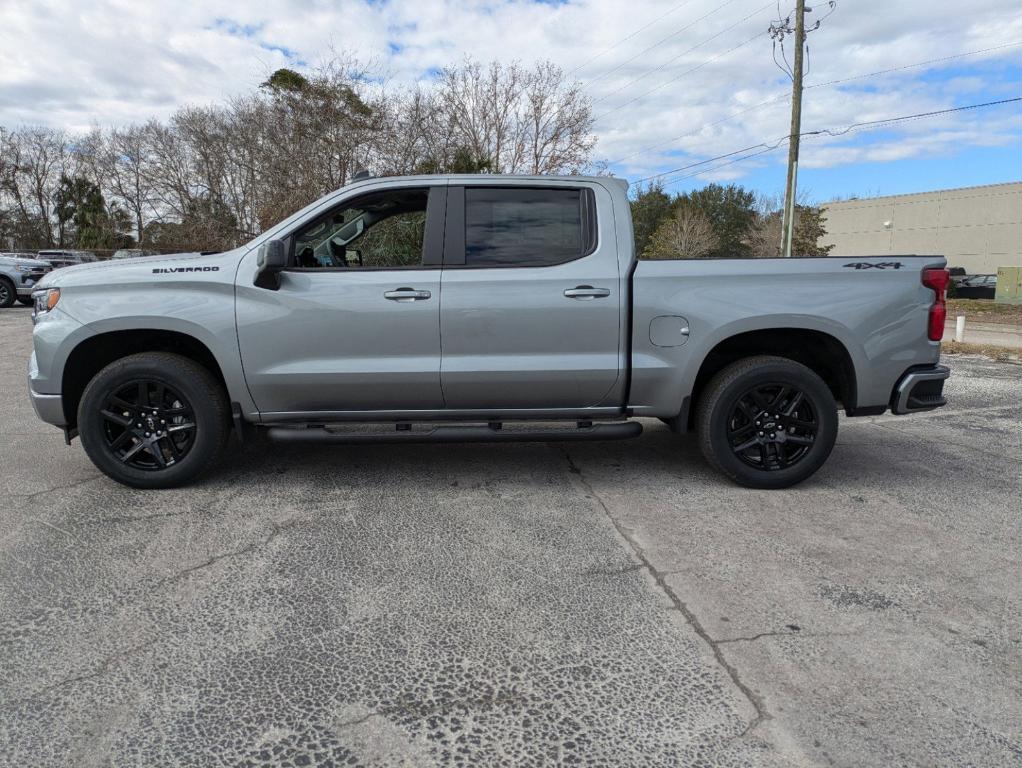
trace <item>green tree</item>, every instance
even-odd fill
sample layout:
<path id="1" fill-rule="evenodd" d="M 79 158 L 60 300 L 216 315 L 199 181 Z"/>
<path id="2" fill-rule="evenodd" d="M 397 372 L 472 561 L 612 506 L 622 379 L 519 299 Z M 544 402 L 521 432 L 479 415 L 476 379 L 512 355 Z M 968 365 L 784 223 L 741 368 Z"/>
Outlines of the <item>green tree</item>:
<path id="1" fill-rule="evenodd" d="M 95 200 L 94 192 L 99 192 L 87 178 L 61 175 L 55 197 L 55 206 L 54 210 L 58 224 L 58 245 L 63 246 L 76 244 L 77 238 L 77 231 L 80 219 L 89 216 L 80 212 L 83 207 L 87 208 L 89 204 L 85 199 L 91 197 Z"/>
<path id="2" fill-rule="evenodd" d="M 736 258 L 752 256 L 752 252 L 748 240 L 749 233 L 757 221 L 756 202 L 755 194 L 738 185 L 730 184 L 725 186 L 713 183 L 703 188 L 679 195 L 677 201 L 684 201 L 705 214 L 717 239 L 717 245 L 707 254 L 707 258 Z"/>
<path id="3" fill-rule="evenodd" d="M 309 86 L 309 80 L 299 73 L 287 68 L 282 68 L 273 72 L 267 80 L 259 86 L 275 92 L 281 91 L 292 92 L 300 92 Z"/>
<path id="4" fill-rule="evenodd" d="M 62 244 L 72 244 L 80 248 L 97 249 L 113 249 L 131 244 L 134 240 L 127 234 L 131 224 L 129 215 L 120 207 L 108 207 L 99 186 L 84 177 L 70 177 L 63 175 L 60 179 L 55 201 L 55 207 Z"/>
<path id="5" fill-rule="evenodd" d="M 814 206 L 808 206 L 796 205 L 795 223 L 793 239 L 793 256 L 814 257 L 827 256 L 836 245 L 820 245 L 820 241 L 826 236 L 827 232 L 825 226 L 826 219 L 822 214 L 822 210 Z"/>
<path id="6" fill-rule="evenodd" d="M 646 250 L 653 234 L 670 215 L 674 206 L 672 199 L 664 190 L 662 182 L 652 182 L 646 189 L 638 188 L 635 197 L 630 203 L 633 225 L 633 233 L 635 250 L 636 254 L 643 254 Z"/>
<path id="7" fill-rule="evenodd" d="M 470 147 L 456 147 L 448 163 L 436 158 L 425 159 L 416 166 L 415 173 L 422 174 L 452 173 L 461 174 L 473 174 L 494 173 L 494 165 L 489 158 L 476 155 Z"/>

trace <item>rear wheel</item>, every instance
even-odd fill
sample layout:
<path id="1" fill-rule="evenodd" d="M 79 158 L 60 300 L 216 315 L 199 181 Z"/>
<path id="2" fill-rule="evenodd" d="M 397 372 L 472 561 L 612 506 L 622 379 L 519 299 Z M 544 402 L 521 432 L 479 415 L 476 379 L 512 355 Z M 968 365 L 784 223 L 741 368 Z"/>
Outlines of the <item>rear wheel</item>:
<path id="1" fill-rule="evenodd" d="M 78 428 L 86 453 L 99 469 L 118 482 L 137 488 L 165 488 L 188 484 L 216 462 L 225 447 L 229 431 L 228 409 L 225 395 L 220 385 L 207 370 L 188 358 L 168 353 L 142 353 L 129 356 L 108 365 L 90 381 L 82 397 L 78 412 Z"/>
<path id="2" fill-rule="evenodd" d="M 828 387 L 816 373 L 799 363 L 780 357 L 760 356 L 740 360 L 723 369 L 709 382 L 699 400 L 696 417 L 701 449 L 711 465 L 740 484 L 755 488 L 774 489 L 792 486 L 812 475 L 827 460 L 836 439 L 838 418 L 835 400 Z"/>
<path id="3" fill-rule="evenodd" d="M 13 305 L 17 297 L 17 292 L 13 283 L 8 279 L 4 277 L 0 277 L 0 308 L 8 308 Z"/>

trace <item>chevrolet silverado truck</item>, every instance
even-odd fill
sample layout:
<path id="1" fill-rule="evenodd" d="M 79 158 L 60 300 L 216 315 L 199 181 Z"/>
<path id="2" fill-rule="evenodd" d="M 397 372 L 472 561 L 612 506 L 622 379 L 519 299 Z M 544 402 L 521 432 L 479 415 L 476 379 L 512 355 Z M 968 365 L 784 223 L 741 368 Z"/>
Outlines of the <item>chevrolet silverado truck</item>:
<path id="1" fill-rule="evenodd" d="M 234 431 L 241 440 L 260 430 L 266 439 L 287 443 L 604 440 L 636 437 L 646 417 L 659 418 L 677 433 L 694 431 L 710 464 L 739 484 L 778 489 L 804 480 L 822 465 L 835 445 L 839 408 L 849 416 L 925 411 L 941 406 L 948 369 L 938 364 L 949 275 L 942 257 L 636 260 L 626 182 L 608 177 L 450 176 L 363 179 L 318 200 L 242 247 L 226 252 L 132 259 L 64 268 L 44 277 L 34 294 L 34 348 L 28 374 L 31 399 L 39 418 L 63 429 L 68 443 L 77 435 L 97 468 L 125 485 L 150 489 L 185 484 L 214 465 Z"/>
<path id="2" fill-rule="evenodd" d="M 33 305 L 32 294 L 38 281 L 51 270 L 51 266 L 48 262 L 15 254 L 0 253 L 0 308 L 10 308 L 16 301 L 26 305 Z"/>

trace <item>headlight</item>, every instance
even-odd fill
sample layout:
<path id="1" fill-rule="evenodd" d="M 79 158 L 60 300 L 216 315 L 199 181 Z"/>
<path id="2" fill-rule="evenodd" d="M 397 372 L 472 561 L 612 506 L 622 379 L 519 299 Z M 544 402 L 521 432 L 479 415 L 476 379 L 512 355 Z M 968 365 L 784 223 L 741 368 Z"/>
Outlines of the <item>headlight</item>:
<path id="1" fill-rule="evenodd" d="M 36 315 L 51 311 L 57 304 L 60 298 L 60 288 L 51 288 L 33 292 L 34 306 L 34 311 Z"/>
<path id="2" fill-rule="evenodd" d="M 14 270 L 20 273 L 25 273 L 33 271 L 38 268 L 34 266 L 24 265 L 14 265 Z"/>

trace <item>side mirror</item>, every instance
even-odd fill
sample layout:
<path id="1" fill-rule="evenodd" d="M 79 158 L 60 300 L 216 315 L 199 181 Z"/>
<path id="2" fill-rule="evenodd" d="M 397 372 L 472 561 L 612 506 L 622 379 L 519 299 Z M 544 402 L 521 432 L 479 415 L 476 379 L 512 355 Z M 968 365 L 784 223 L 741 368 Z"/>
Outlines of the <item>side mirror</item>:
<path id="1" fill-rule="evenodd" d="M 273 240 L 265 243 L 261 246 L 257 258 L 257 269 L 254 284 L 259 287 L 275 290 L 279 289 L 280 285 L 279 273 L 286 267 L 287 257 L 283 240 Z"/>

